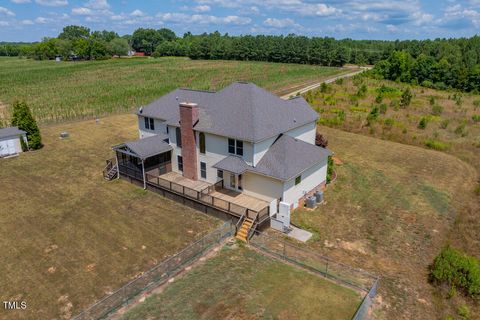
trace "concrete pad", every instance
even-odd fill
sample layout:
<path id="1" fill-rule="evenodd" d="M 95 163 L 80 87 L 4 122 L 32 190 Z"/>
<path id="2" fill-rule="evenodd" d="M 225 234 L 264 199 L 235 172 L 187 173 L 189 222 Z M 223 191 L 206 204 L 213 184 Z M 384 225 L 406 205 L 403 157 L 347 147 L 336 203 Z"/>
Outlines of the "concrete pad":
<path id="1" fill-rule="evenodd" d="M 311 232 L 298 228 L 292 225 L 290 226 L 290 230 L 287 232 L 286 233 L 288 236 L 293 238 L 299 241 L 304 242 L 308 241 L 313 235 Z"/>

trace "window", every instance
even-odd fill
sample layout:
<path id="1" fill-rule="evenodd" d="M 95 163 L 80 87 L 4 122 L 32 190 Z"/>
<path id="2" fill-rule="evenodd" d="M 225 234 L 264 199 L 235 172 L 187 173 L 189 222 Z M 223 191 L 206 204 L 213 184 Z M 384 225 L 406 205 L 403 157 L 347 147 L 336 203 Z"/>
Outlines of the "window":
<path id="1" fill-rule="evenodd" d="M 178 168 L 178 170 L 183 172 L 183 160 L 182 156 L 177 156 Z"/>
<path id="2" fill-rule="evenodd" d="M 233 139 L 228 139 L 228 152 L 231 154 L 235 154 L 235 140 Z"/>
<path id="3" fill-rule="evenodd" d="M 152 118 L 145 117 L 144 120 L 145 124 L 145 128 L 151 130 L 155 130 L 155 128 L 154 119 Z"/>
<path id="4" fill-rule="evenodd" d="M 228 151 L 231 155 L 232 154 L 240 156 L 243 156 L 243 141 L 239 140 L 231 139 L 229 137 L 228 142 Z"/>
<path id="5" fill-rule="evenodd" d="M 223 179 L 223 170 L 217 170 L 217 177 L 221 179 Z"/>
<path id="6" fill-rule="evenodd" d="M 299 177 L 298 175 L 295 179 L 295 185 L 297 185 L 301 183 L 301 174 Z"/>
<path id="7" fill-rule="evenodd" d="M 176 141 L 177 147 L 181 148 L 182 147 L 181 132 L 180 128 L 178 126 L 175 130 L 176 136 Z"/>
<path id="8" fill-rule="evenodd" d="M 241 141 L 237 140 L 236 143 L 236 154 L 240 156 L 243 156 L 243 141 Z"/>
<path id="9" fill-rule="evenodd" d="M 231 188 L 235 188 L 235 176 L 234 174 L 230 174 L 230 186 Z"/>
<path id="10" fill-rule="evenodd" d="M 200 149 L 200 153 L 205 154 L 206 150 L 205 134 L 202 132 L 200 132 L 199 135 L 199 141 Z"/>
<path id="11" fill-rule="evenodd" d="M 242 174 L 239 174 L 238 177 L 238 189 L 240 190 L 244 189 L 242 187 Z"/>
<path id="12" fill-rule="evenodd" d="M 201 178 L 205 179 L 207 178 L 206 163 L 204 162 L 200 162 L 200 168 Z"/>
<path id="13" fill-rule="evenodd" d="M 166 126 L 166 133 L 169 134 L 169 128 L 170 127 Z"/>

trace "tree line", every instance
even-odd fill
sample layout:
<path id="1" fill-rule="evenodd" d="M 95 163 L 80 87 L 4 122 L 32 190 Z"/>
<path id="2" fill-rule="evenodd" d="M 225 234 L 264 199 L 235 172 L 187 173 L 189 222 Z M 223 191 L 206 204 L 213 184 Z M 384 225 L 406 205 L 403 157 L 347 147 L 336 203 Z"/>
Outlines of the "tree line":
<path id="1" fill-rule="evenodd" d="M 25 56 L 37 59 L 52 59 L 58 56 L 68 59 L 74 57 L 80 59 L 104 59 L 116 55 L 126 55 L 130 49 L 156 57 L 167 56 L 186 56 L 192 59 L 208 59 L 241 60 L 309 64 L 338 67 L 349 63 L 362 65 L 366 64 L 377 65 L 371 73 L 377 77 L 442 89 L 453 88 L 467 91 L 480 90 L 480 36 L 475 36 L 471 38 L 399 41 L 336 39 L 328 37 L 308 37 L 291 34 L 286 36 L 260 35 L 249 35 L 233 36 L 217 32 L 194 35 L 188 32 L 179 38 L 170 28 L 152 29 L 139 28 L 130 35 L 121 36 L 111 31 L 91 31 L 87 28 L 80 26 L 68 26 L 55 38 L 46 38 L 35 44 L 0 44 L 0 55 Z"/>

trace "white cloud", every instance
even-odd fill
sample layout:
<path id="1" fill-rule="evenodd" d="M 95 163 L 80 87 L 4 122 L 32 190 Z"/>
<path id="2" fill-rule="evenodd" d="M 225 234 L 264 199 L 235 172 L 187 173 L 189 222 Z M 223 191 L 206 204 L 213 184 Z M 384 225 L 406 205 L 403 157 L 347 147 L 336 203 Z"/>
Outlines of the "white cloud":
<path id="1" fill-rule="evenodd" d="M 34 20 L 35 22 L 36 23 L 41 24 L 45 24 L 51 21 L 50 20 L 50 19 L 43 17 L 38 17 Z"/>
<path id="2" fill-rule="evenodd" d="M 0 7 L 0 15 L 13 16 L 15 16 L 15 13 L 8 9 L 4 7 Z"/>
<path id="3" fill-rule="evenodd" d="M 32 1 L 30 0 L 11 0 L 9 1 L 16 4 L 20 4 L 29 3 Z"/>
<path id="4" fill-rule="evenodd" d="M 29 19 L 25 20 L 21 20 L 20 23 L 23 25 L 32 25 L 35 23 L 31 20 L 27 20 Z"/>
<path id="5" fill-rule="evenodd" d="M 93 14 L 93 12 L 90 8 L 82 7 L 72 8 L 72 14 L 75 15 L 81 15 L 88 16 Z"/>
<path id="6" fill-rule="evenodd" d="M 110 9 L 110 6 L 107 0 L 89 0 L 85 5 L 85 7 L 92 8 L 90 9 L 103 10 Z"/>
<path id="7" fill-rule="evenodd" d="M 68 1 L 66 0 L 35 0 L 35 4 L 36 3 L 43 6 L 56 7 L 66 6 L 68 5 Z"/>
<path id="8" fill-rule="evenodd" d="M 9 26 L 9 22 L 5 21 L 1 21 L 0 19 L 0 26 Z"/>
<path id="9" fill-rule="evenodd" d="M 300 25 L 296 23 L 295 22 L 295 21 L 289 18 L 284 19 L 268 18 L 262 23 L 266 26 L 276 28 L 296 27 L 300 27 Z"/>
<path id="10" fill-rule="evenodd" d="M 197 12 L 207 12 L 211 10 L 210 6 L 208 5 L 200 5 L 193 7 L 193 10 Z"/>
<path id="11" fill-rule="evenodd" d="M 241 17 L 233 15 L 222 17 L 215 16 L 209 15 L 196 14 L 190 15 L 182 13 L 160 13 L 156 15 L 164 22 L 178 23 L 185 24 L 219 24 L 242 25 L 251 24 L 251 19 L 247 17 Z"/>
<path id="12" fill-rule="evenodd" d="M 132 16 L 137 17 L 141 17 L 145 15 L 141 10 L 137 9 L 133 11 L 129 14 Z"/>

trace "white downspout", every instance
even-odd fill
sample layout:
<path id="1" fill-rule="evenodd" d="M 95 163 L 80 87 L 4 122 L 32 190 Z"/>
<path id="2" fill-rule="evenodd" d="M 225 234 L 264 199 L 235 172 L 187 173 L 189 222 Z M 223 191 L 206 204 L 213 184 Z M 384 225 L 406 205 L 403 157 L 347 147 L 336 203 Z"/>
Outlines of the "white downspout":
<path id="1" fill-rule="evenodd" d="M 146 189 L 146 183 L 145 172 L 144 165 L 144 161 L 142 158 L 142 167 L 143 181 L 144 187 L 142 188 Z"/>

